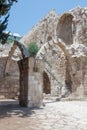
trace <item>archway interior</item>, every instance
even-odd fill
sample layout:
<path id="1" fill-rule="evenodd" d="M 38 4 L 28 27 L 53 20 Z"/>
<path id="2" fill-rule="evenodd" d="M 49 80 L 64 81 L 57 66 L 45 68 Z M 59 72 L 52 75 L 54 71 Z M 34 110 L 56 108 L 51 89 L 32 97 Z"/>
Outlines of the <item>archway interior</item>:
<path id="1" fill-rule="evenodd" d="M 24 45 L 16 41 L 15 40 L 13 45 L 14 46 L 12 46 L 10 51 L 8 55 L 7 61 L 5 65 L 4 75 L 3 79 L 4 77 L 4 80 L 3 85 L 6 91 L 6 98 L 9 99 L 13 99 L 15 98 L 15 94 L 18 93 L 17 96 L 17 100 L 18 98 L 19 92 L 20 94 L 23 93 L 24 95 L 24 92 L 20 90 L 21 86 L 20 83 L 21 85 L 20 81 L 21 83 L 19 75 L 21 75 L 19 70 L 21 69 L 19 67 L 21 66 L 18 66 L 17 60 L 15 61 L 16 60 L 12 60 L 12 57 L 17 47 L 18 47 L 20 51 L 22 56 L 21 56 L 23 60 L 29 57 L 29 52 L 28 54 L 27 50 Z M 28 73 L 28 68 L 27 71 Z M 25 77 L 24 80 L 25 82 Z M 25 85 L 24 83 L 23 85 Z M 20 57 L 19 58 L 20 60 Z M 28 66 L 28 63 L 27 64 Z M 24 74 L 23 75 L 24 77 Z M 25 87 L 26 89 L 26 86 Z"/>
<path id="2" fill-rule="evenodd" d="M 72 82 L 71 73 L 70 64 L 68 60 L 66 60 L 66 73 L 65 77 L 66 75 L 65 80 L 65 86 L 67 90 L 68 93 L 67 94 L 73 93 L 72 92 Z"/>
<path id="3" fill-rule="evenodd" d="M 47 37 L 47 42 L 53 39 L 52 38 L 51 36 L 50 36 Z"/>
<path id="4" fill-rule="evenodd" d="M 43 75 L 43 93 L 48 94 L 52 93 L 51 92 L 51 89 L 50 80 L 46 72 L 44 70 Z"/>
<path id="5" fill-rule="evenodd" d="M 65 14 L 62 16 L 61 17 L 58 23 L 57 30 L 57 34 L 58 38 L 62 39 L 67 45 L 71 45 L 73 42 L 73 30 L 72 25 L 73 27 L 73 21 L 72 23 L 73 16 L 70 14 Z"/>

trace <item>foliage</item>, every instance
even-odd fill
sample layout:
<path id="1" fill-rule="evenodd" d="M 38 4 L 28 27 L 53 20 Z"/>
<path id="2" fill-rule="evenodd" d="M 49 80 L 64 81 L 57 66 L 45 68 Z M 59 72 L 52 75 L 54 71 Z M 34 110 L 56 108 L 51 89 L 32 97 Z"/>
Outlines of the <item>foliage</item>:
<path id="1" fill-rule="evenodd" d="M 28 51 L 31 56 L 35 57 L 37 53 L 39 50 L 39 48 L 37 44 L 35 43 L 32 43 L 28 44 Z"/>
<path id="2" fill-rule="evenodd" d="M 9 35 L 9 33 L 5 33 L 6 27 L 7 29 L 9 15 L 9 10 L 10 12 L 11 7 L 15 1 L 16 2 L 18 1 L 16 0 L 0 0 L 0 43 L 4 44 L 4 42 L 5 44 Z"/>

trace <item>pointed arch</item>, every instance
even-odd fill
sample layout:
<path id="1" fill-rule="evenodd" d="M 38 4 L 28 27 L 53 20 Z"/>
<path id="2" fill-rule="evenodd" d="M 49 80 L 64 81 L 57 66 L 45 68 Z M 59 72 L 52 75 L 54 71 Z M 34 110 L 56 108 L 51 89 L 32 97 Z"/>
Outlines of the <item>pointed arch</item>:
<path id="1" fill-rule="evenodd" d="M 55 35 L 59 36 L 57 37 L 63 40 L 67 45 L 71 45 L 73 42 L 73 32 L 72 27 L 73 21 L 72 23 L 73 17 L 74 16 L 68 13 L 66 13 L 62 15 L 59 20 L 56 31 L 57 34 Z"/>
<path id="2" fill-rule="evenodd" d="M 9 70 L 11 63 L 11 59 L 14 53 L 17 48 L 18 47 L 21 53 L 22 60 L 24 58 L 30 57 L 29 56 L 29 54 L 27 50 L 23 44 L 17 41 L 14 41 L 14 42 L 13 46 L 12 46 L 8 56 L 6 65 L 5 70 L 5 74 L 9 72 Z M 19 58 L 20 60 L 20 57 Z"/>
<path id="3" fill-rule="evenodd" d="M 44 59 L 45 52 L 46 54 L 49 49 L 50 49 L 49 46 L 52 46 L 52 48 L 56 45 L 61 49 L 65 56 L 66 60 L 66 67 L 65 82 L 65 86 L 68 91 L 67 92 L 71 93 L 72 91 L 72 70 L 73 70 L 72 66 L 72 62 L 73 62 L 70 54 L 66 48 L 66 43 L 64 42 L 60 39 L 59 38 L 56 42 L 56 40 L 52 40 L 44 44 L 45 45 L 41 48 L 36 57 L 36 59 Z"/>

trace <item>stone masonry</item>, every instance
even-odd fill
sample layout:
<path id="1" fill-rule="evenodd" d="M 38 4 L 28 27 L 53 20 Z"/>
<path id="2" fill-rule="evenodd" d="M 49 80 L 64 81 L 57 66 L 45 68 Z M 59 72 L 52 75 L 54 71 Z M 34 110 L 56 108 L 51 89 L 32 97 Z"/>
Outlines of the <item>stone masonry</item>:
<path id="1" fill-rule="evenodd" d="M 36 61 L 40 61 L 33 64 L 36 66 L 34 67 L 35 71 L 39 70 L 35 74 L 32 70 L 32 67 L 29 68 L 31 72 L 29 72 L 31 76 L 29 80 L 31 85 L 30 87 L 33 86 L 32 92 L 34 95 L 34 85 L 38 86 L 37 91 L 41 86 L 42 88 L 43 89 L 38 92 L 40 92 L 43 90 L 44 93 L 53 95 L 54 96 L 64 97 L 75 98 L 80 98 L 87 97 L 87 83 L 86 79 L 87 75 L 87 8 L 85 8 L 77 7 L 77 8 L 70 10 L 61 15 L 59 15 L 54 11 L 56 10 L 52 10 L 42 19 L 30 30 L 28 34 L 23 37 L 20 41 L 21 42 L 25 44 L 25 46 L 32 42 L 36 42 L 38 45 L 40 49 L 35 59 Z M 18 93 L 19 83 L 19 78 L 18 74 L 19 74 L 17 63 L 18 59 L 17 58 L 21 59 L 21 55 L 19 54 L 15 54 L 12 59 L 16 60 L 14 61 L 7 61 L 5 57 L 7 57 L 6 55 L 1 55 L 0 62 L 0 95 L 6 91 L 5 93 L 13 92 L 13 90 L 9 91 L 9 89 L 5 89 L 5 87 L 9 88 L 9 86 L 12 86 L 12 89 Z M 2 54 L 7 53 L 7 52 L 0 50 L 0 54 Z M 7 74 L 6 76 L 5 70 L 9 70 Z M 9 58 L 10 57 L 9 53 L 10 49 L 9 47 L 8 54 L 9 52 L 8 56 Z M 10 66 L 10 62 L 14 65 Z M 9 66 L 6 68 L 7 62 Z M 17 90 L 14 86 L 13 88 L 14 84 L 17 88 Z M 31 61 L 30 59 L 31 63 L 32 65 L 32 59 Z M 16 51 L 18 50 L 15 47 Z M 32 99 L 29 96 L 30 100 Z"/>
<path id="2" fill-rule="evenodd" d="M 70 96 L 68 97 L 77 98 L 82 98 L 86 96 L 87 96 L 87 83 L 86 85 L 87 69 L 86 71 L 87 65 L 86 63 L 87 59 L 87 12 L 87 8 L 78 7 L 69 11 L 68 11 L 61 15 L 59 15 L 54 11 L 56 10 L 52 10 L 42 19 L 30 30 L 28 34 L 24 36 L 21 40 L 26 46 L 31 42 L 36 42 L 40 48 L 40 49 L 36 57 L 38 59 L 42 60 L 44 63 L 44 67 L 41 67 L 44 73 L 44 70 L 50 81 L 51 94 L 53 95 L 57 95 L 63 97 Z"/>

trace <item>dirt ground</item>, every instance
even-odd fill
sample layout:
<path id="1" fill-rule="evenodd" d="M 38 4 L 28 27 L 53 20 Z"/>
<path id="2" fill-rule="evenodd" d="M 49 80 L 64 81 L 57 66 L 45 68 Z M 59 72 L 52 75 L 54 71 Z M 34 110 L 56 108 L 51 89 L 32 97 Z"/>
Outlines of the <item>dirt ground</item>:
<path id="1" fill-rule="evenodd" d="M 49 101 L 45 101 L 45 105 L 43 106 L 39 109 L 33 109 L 25 108 L 21 107 L 13 101 L 0 101 L 0 130 L 87 130 L 87 102 L 85 101 L 61 101 L 57 102 Z"/>

